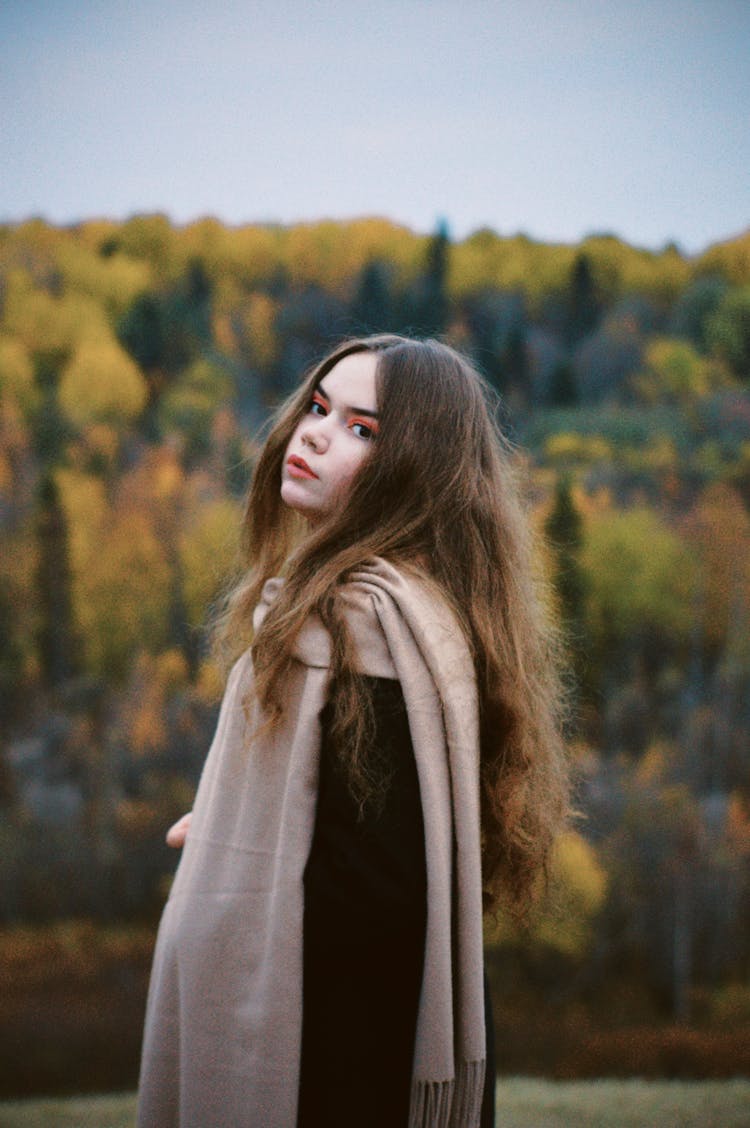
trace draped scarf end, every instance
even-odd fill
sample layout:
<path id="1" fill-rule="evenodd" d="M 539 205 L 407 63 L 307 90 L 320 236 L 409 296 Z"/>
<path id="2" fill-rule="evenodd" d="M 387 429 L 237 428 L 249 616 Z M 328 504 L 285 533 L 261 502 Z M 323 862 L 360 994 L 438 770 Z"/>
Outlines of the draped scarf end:
<path id="1" fill-rule="evenodd" d="M 443 1082 L 417 1081 L 412 1082 L 409 1128 L 475 1128 L 480 1122 L 485 1076 L 485 1060 L 461 1063 L 457 1079 Z"/>

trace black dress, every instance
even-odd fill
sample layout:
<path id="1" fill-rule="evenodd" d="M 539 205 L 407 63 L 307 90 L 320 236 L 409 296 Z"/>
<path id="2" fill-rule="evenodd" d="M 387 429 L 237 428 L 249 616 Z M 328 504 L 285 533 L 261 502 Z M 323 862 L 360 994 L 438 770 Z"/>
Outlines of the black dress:
<path id="1" fill-rule="evenodd" d="M 423 965 L 427 892 L 424 836 L 418 779 L 401 685 L 393 679 L 367 678 L 376 717 L 373 745 L 390 783 L 381 805 L 367 805 L 361 818 L 332 745 L 330 704 L 321 712 L 321 750 L 318 800 L 312 846 L 305 872 L 303 1019 L 298 1128 L 407 1128 L 412 1064 Z M 494 1127 L 494 1061 L 488 996 L 485 990 L 488 1039 L 488 1064 L 481 1128 Z"/>

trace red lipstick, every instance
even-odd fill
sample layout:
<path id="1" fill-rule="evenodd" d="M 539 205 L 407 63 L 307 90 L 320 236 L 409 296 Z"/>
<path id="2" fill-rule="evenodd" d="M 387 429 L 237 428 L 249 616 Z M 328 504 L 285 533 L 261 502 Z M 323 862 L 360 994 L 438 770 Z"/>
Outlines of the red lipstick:
<path id="1" fill-rule="evenodd" d="M 319 476 L 313 472 L 304 459 L 297 455 L 293 454 L 287 460 L 288 471 L 292 477 L 307 478 L 311 478 L 315 479 Z"/>

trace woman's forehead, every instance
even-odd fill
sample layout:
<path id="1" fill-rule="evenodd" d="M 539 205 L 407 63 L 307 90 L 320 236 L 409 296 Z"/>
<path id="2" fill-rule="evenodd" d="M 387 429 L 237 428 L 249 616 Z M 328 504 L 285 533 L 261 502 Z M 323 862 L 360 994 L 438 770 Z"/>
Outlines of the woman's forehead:
<path id="1" fill-rule="evenodd" d="M 346 355 L 334 365 L 318 382 L 318 386 L 331 401 L 335 400 L 349 407 L 355 406 L 370 410 L 375 410 L 377 403 L 376 374 L 377 366 L 377 357 L 375 353 L 363 351 Z"/>

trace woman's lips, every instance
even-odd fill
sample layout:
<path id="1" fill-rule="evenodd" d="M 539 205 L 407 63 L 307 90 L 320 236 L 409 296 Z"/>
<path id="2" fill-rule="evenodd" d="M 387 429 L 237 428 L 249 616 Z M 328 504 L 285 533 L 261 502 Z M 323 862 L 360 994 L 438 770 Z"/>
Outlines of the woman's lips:
<path id="1" fill-rule="evenodd" d="M 307 464 L 304 459 L 296 455 L 292 455 L 287 460 L 287 466 L 289 474 L 294 477 L 305 478 L 310 478 L 314 479 L 318 477 Z"/>

